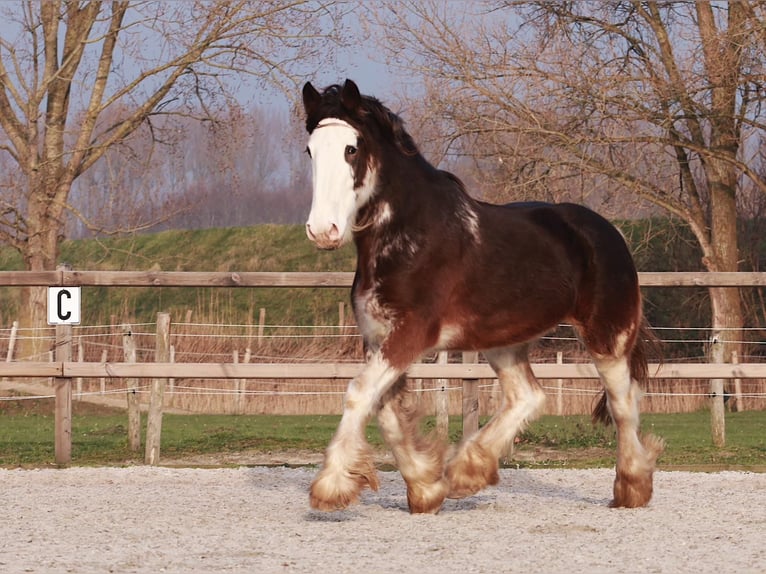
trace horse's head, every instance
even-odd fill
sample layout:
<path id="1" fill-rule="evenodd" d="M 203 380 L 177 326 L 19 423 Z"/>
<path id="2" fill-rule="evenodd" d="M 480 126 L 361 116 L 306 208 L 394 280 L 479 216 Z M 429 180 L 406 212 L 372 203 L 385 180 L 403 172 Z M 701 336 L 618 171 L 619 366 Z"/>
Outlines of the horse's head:
<path id="1" fill-rule="evenodd" d="M 312 206 L 306 225 L 307 236 L 321 249 L 335 249 L 344 244 L 351 238 L 357 212 L 372 196 L 376 182 L 376 164 L 363 132 L 365 117 L 369 115 L 364 104 L 372 98 L 361 96 L 356 84 L 348 79 L 343 86 L 332 86 L 320 93 L 308 82 L 303 89 L 303 101 L 306 114 L 306 125 L 309 136 L 307 151 L 312 160 L 313 190 Z"/>

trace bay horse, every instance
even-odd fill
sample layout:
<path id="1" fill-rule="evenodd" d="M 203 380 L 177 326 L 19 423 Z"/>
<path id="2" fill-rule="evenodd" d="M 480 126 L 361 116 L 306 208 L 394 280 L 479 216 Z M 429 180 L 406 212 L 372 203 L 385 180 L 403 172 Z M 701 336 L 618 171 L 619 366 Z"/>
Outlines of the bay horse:
<path id="1" fill-rule="evenodd" d="M 313 180 L 312 204 L 306 225 L 307 236 L 320 249 L 335 249 L 353 240 L 357 251 L 357 265 L 351 293 L 354 314 L 364 342 L 366 365 L 347 387 L 341 421 L 326 451 L 322 468 L 310 486 L 310 505 L 330 512 L 357 502 L 363 487 L 377 488 L 379 484 L 364 428 L 374 414 L 406 484 L 408 505 L 411 513 L 437 513 L 446 498 L 463 498 L 498 482 L 498 459 L 519 430 L 539 412 L 546 396 L 529 366 L 529 344 L 564 320 L 572 324 L 592 357 L 605 390 L 594 411 L 594 419 L 614 423 L 618 437 L 612 507 L 640 507 L 650 502 L 655 461 L 664 447 L 661 438 L 639 434 L 639 384 L 647 378 L 646 348 L 651 332 L 645 320 L 635 265 L 621 233 L 603 217 L 580 205 L 530 202 L 501 207 L 472 199 L 456 176 L 433 167 L 421 154 L 401 119 L 375 98 L 362 95 L 353 80 L 319 91 L 307 82 L 302 91 Z M 503 396 L 499 410 L 479 432 L 466 437 L 450 456 L 445 442 L 420 434 L 419 413 L 407 392 L 406 371 L 424 352 L 435 350 L 481 350 L 498 377 Z"/>

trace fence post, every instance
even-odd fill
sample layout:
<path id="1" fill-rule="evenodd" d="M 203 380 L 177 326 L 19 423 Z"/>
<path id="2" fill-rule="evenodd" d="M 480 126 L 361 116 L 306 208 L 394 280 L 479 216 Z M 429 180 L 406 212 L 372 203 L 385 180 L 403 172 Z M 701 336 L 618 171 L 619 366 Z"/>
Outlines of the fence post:
<path id="1" fill-rule="evenodd" d="M 168 388 L 170 395 L 173 395 L 175 391 L 175 379 L 176 378 L 172 377 L 168 379 Z M 170 345 L 169 352 L 169 363 L 175 363 L 175 354 L 176 354 L 174 345 Z"/>
<path id="2" fill-rule="evenodd" d="M 415 404 L 420 408 L 423 398 L 423 378 L 417 378 L 413 380 L 413 391 Z"/>
<path id="3" fill-rule="evenodd" d="M 463 437 L 467 437 L 478 431 L 479 425 L 479 383 L 478 379 L 464 379 L 462 385 L 463 394 L 462 399 L 463 433 Z M 478 352 L 474 351 L 471 351 L 462 353 L 462 359 L 464 364 L 478 362 Z"/>
<path id="4" fill-rule="evenodd" d="M 235 414 L 241 414 L 241 406 L 242 400 L 241 387 L 242 379 L 234 379 L 234 388 L 235 392 L 234 399 L 234 407 L 231 411 Z M 234 365 L 239 365 L 239 350 L 235 349 L 232 354 L 233 356 L 233 361 Z"/>
<path id="5" fill-rule="evenodd" d="M 259 312 L 258 335 L 258 344 L 259 349 L 263 344 L 263 338 L 264 334 L 265 322 L 266 308 L 260 308 Z"/>
<path id="6" fill-rule="evenodd" d="M 238 414 L 244 414 L 246 409 L 247 383 L 247 379 L 239 379 L 239 383 L 240 403 L 239 410 Z M 252 352 L 250 347 L 246 347 L 244 355 L 244 363 L 246 364 L 250 363 Z"/>
<path id="7" fill-rule="evenodd" d="M 559 378 L 557 381 L 556 409 L 556 413 L 560 416 L 563 415 L 563 379 Z M 556 356 L 556 365 L 563 365 L 563 351 L 557 351 Z"/>
<path id="8" fill-rule="evenodd" d="M 742 394 L 742 382 L 740 378 L 734 378 L 734 400 L 731 408 L 732 412 L 741 412 L 745 410 L 744 400 Z M 732 364 L 739 364 L 738 352 L 736 350 L 732 352 Z"/>
<path id="9" fill-rule="evenodd" d="M 138 383 L 138 379 L 129 377 L 126 381 L 127 391 L 128 431 L 128 446 L 130 451 L 134 452 L 138 452 L 141 446 L 140 419 L 140 399 L 137 391 Z M 125 363 L 137 363 L 137 356 L 135 340 L 132 333 L 132 327 L 128 324 L 121 325 L 122 333 L 123 354 Z"/>
<path id="10" fill-rule="evenodd" d="M 63 467 L 71 462 L 72 408 L 72 380 L 68 377 L 56 377 L 54 382 L 55 388 L 55 412 L 54 416 L 55 436 L 55 463 Z M 60 324 L 55 327 L 55 359 L 57 363 L 71 362 L 72 354 L 72 324 Z"/>
<path id="11" fill-rule="evenodd" d="M 13 361 L 15 347 L 18 330 L 18 321 L 14 320 L 12 324 L 6 360 L 9 363 Z M 4 382 L 8 380 L 7 377 L 2 377 Z"/>
<path id="12" fill-rule="evenodd" d="M 344 328 L 346 323 L 345 314 L 345 303 L 341 301 L 342 302 L 338 302 L 338 323 L 339 327 L 341 327 L 338 331 L 339 334 L 343 334 L 345 332 Z"/>
<path id="13" fill-rule="evenodd" d="M 83 377 L 77 377 L 75 381 L 75 400 L 82 400 L 83 386 Z M 84 350 L 81 336 L 77 338 L 77 363 L 84 363 Z"/>
<path id="14" fill-rule="evenodd" d="M 713 444 L 718 447 L 725 447 L 725 415 L 724 392 L 724 379 L 710 379 L 710 389 L 711 431 Z M 710 359 L 712 363 L 724 363 L 724 346 L 720 341 L 720 333 L 713 333 L 710 340 Z"/>
<path id="15" fill-rule="evenodd" d="M 12 324 L 7 355 L 6 362 L 12 362 L 13 360 L 16 342 L 18 334 L 18 320 L 14 320 Z"/>
<path id="16" fill-rule="evenodd" d="M 161 438 L 162 416 L 164 394 L 167 378 L 157 378 L 152 380 L 147 425 L 145 459 L 146 464 L 155 465 L 159 463 Z M 170 314 L 161 312 L 157 314 L 157 328 L 155 362 L 165 363 L 169 362 L 170 334 Z"/>
<path id="17" fill-rule="evenodd" d="M 106 388 L 106 377 L 100 377 L 100 392 L 102 395 L 105 394 Z M 108 349 L 103 349 L 101 354 L 101 358 L 100 360 L 103 365 L 108 362 Z"/>
<path id="18" fill-rule="evenodd" d="M 437 392 L 436 393 L 436 431 L 438 436 L 446 439 L 449 435 L 449 404 L 448 379 L 436 379 Z M 437 356 L 437 364 L 448 364 L 448 353 L 445 351 L 440 351 Z"/>

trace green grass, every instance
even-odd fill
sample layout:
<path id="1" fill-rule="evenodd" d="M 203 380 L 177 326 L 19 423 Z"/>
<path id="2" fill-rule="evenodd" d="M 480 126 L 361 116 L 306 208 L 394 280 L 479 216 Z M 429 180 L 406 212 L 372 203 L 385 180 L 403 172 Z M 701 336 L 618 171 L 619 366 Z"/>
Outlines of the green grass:
<path id="1" fill-rule="evenodd" d="M 180 415 L 164 414 L 163 419 L 161 453 L 163 458 L 179 459 L 199 455 L 211 455 L 253 450 L 260 452 L 302 450 L 321 452 L 331 437 L 340 418 L 336 416 L 240 416 L 218 415 Z M 102 414 L 98 415 L 74 415 L 72 421 L 72 461 L 74 465 L 117 465 L 142 462 L 143 450 L 138 453 L 130 452 L 127 447 L 127 416 L 122 414 Z M 54 422 L 53 415 L 26 416 L 0 415 L 0 467 L 44 466 L 54 463 Z M 378 447 L 381 443 L 377 429 L 371 425 L 368 433 L 370 442 Z M 145 414 L 141 422 L 145 428 Z"/>
<path id="2" fill-rule="evenodd" d="M 329 441 L 339 421 L 339 416 L 291 416 L 177 415 L 166 414 L 163 418 L 162 456 L 167 459 L 181 460 L 199 455 L 217 455 L 247 451 L 266 452 L 299 450 L 321 452 Z M 709 414 L 705 412 L 677 414 L 646 414 L 642 420 L 643 432 L 652 432 L 666 439 L 667 447 L 660 460 L 660 468 L 716 469 L 732 468 L 766 471 L 766 410 L 726 414 L 727 446 L 721 450 L 711 444 Z M 614 429 L 591 425 L 587 416 L 545 416 L 531 425 L 517 440 L 514 456 L 505 462 L 510 466 L 578 468 L 614 465 Z M 54 459 L 52 405 L 49 401 L 0 401 L 0 467 L 51 465 Z M 75 403 L 73 418 L 72 461 L 74 465 L 121 465 L 141 462 L 144 453 L 131 453 L 127 448 L 127 414 L 115 410 Z M 461 437 L 461 419 L 453 416 L 450 421 L 450 440 L 456 443 Z M 372 423 L 367 430 L 368 441 L 375 447 L 384 448 L 377 428 Z M 424 420 L 424 429 L 434 428 L 433 418 Z"/>
<path id="3" fill-rule="evenodd" d="M 766 411 L 752 411 L 726 414 L 726 447 L 719 449 L 712 444 L 709 412 L 703 410 L 691 413 L 657 414 L 643 414 L 642 419 L 642 432 L 658 435 L 666 441 L 666 448 L 659 460 L 659 467 L 666 468 L 712 469 L 735 468 L 766 471 Z M 614 465 L 615 433 L 613 427 L 592 426 L 588 416 L 571 416 L 565 417 L 545 416 L 532 424 L 519 438 L 517 452 L 541 450 L 543 455 L 527 466 L 576 466 L 581 467 L 610 466 Z"/>

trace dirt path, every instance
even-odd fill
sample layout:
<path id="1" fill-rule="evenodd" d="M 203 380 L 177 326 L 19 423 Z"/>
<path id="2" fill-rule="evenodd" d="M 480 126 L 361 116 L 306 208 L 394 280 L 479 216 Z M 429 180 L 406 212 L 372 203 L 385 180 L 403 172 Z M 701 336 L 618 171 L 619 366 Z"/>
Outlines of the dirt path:
<path id="1" fill-rule="evenodd" d="M 463 501 L 448 501 L 438 516 L 412 516 L 407 513 L 404 486 L 398 473 L 381 472 L 381 491 L 365 493 L 361 504 L 345 511 L 326 514 L 309 510 L 306 491 L 315 470 L 304 468 L 265 468 L 189 469 L 136 467 L 128 468 L 73 468 L 65 470 L 0 470 L 0 572 L 152 573 L 163 572 L 365 572 L 369 573 L 520 572 L 656 572 L 679 573 L 766 572 L 766 474 L 731 472 L 715 473 L 657 472 L 654 502 L 646 509 L 617 510 L 606 508 L 613 477 L 612 470 L 501 470 L 501 484 Z"/>

